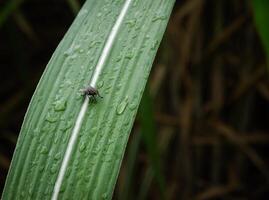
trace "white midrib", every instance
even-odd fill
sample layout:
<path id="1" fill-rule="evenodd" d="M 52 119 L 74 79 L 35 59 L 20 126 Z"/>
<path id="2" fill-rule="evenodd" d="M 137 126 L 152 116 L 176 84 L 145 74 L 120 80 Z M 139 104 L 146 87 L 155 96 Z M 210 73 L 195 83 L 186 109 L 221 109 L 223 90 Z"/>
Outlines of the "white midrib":
<path id="1" fill-rule="evenodd" d="M 87 97 L 86 97 L 81 108 L 77 118 L 70 138 L 68 144 L 58 175 L 58 176 L 55 183 L 53 192 L 51 200 L 57 200 L 67 167 L 68 167 L 68 163 L 72 154 L 72 152 L 79 134 L 80 129 L 82 125 L 83 120 L 88 107 L 89 102 L 89 98 Z M 93 76 L 90 82 L 90 86 L 95 87 L 97 83 L 97 81 L 103 68 L 107 58 L 108 57 L 117 34 L 125 16 L 130 5 L 132 1 L 133 0 L 126 0 L 126 1 L 113 27 L 105 44 L 104 48 L 96 66 Z"/>

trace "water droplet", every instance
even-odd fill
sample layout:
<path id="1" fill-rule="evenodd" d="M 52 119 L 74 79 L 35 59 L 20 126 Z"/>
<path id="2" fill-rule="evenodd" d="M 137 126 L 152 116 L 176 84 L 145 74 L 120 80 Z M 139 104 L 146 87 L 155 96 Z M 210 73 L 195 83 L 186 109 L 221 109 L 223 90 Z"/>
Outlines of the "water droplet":
<path id="1" fill-rule="evenodd" d="M 114 138 L 110 138 L 107 143 L 109 145 L 114 143 L 115 141 L 115 139 Z"/>
<path id="2" fill-rule="evenodd" d="M 116 88 L 118 92 L 121 88 L 122 86 L 122 85 L 120 82 L 119 84 L 117 84 Z"/>
<path id="3" fill-rule="evenodd" d="M 97 131 L 97 127 L 93 127 L 91 131 L 92 131 L 92 133 L 98 132 Z"/>
<path id="4" fill-rule="evenodd" d="M 20 194 L 21 197 L 25 197 L 25 191 L 22 191 Z"/>
<path id="5" fill-rule="evenodd" d="M 43 154 L 47 154 L 49 152 L 47 147 L 45 146 L 44 145 L 41 149 L 40 153 Z"/>
<path id="6" fill-rule="evenodd" d="M 61 187 L 60 189 L 60 193 L 63 193 L 65 190 L 65 188 Z"/>
<path id="7" fill-rule="evenodd" d="M 88 13 L 88 9 L 84 9 L 80 12 L 87 13 Z"/>
<path id="8" fill-rule="evenodd" d="M 33 135 L 34 137 L 39 135 L 40 131 L 40 129 L 39 128 L 35 128 L 33 131 Z"/>
<path id="9" fill-rule="evenodd" d="M 104 83 L 104 81 L 100 81 L 97 83 L 97 87 L 98 89 L 103 87 Z"/>
<path id="10" fill-rule="evenodd" d="M 130 110 L 135 110 L 137 106 L 137 104 L 135 103 L 131 103 L 129 106 Z"/>
<path id="11" fill-rule="evenodd" d="M 100 41 L 94 40 L 96 41 L 94 41 L 90 44 L 89 49 L 95 46 L 97 46 L 102 42 Z"/>
<path id="12" fill-rule="evenodd" d="M 51 123 L 55 123 L 57 121 L 57 117 L 54 116 L 50 113 L 48 113 L 46 117 L 46 121 L 47 121 Z"/>
<path id="13" fill-rule="evenodd" d="M 157 39 L 153 44 L 151 48 L 151 50 L 153 50 L 157 49 L 159 43 Z"/>
<path id="14" fill-rule="evenodd" d="M 36 167 L 38 163 L 35 159 L 35 161 L 31 162 L 31 168 L 35 168 L 35 165 Z"/>
<path id="15" fill-rule="evenodd" d="M 132 38 L 134 39 L 139 35 L 135 33 L 136 34 L 133 34 Z"/>
<path id="16" fill-rule="evenodd" d="M 64 132 L 71 128 L 73 123 L 71 122 L 73 121 L 68 121 L 64 123 L 63 127 L 60 128 L 60 130 L 64 131 Z"/>
<path id="17" fill-rule="evenodd" d="M 61 153 L 57 153 L 54 157 L 55 160 L 59 160 L 61 157 Z"/>
<path id="18" fill-rule="evenodd" d="M 66 109 L 66 105 L 67 103 L 65 99 L 61 99 L 57 101 L 53 104 L 55 105 L 54 108 L 55 111 L 64 111 Z"/>
<path id="19" fill-rule="evenodd" d="M 93 63 L 95 59 L 93 58 L 92 58 L 88 61 L 91 63 Z M 93 66 L 90 67 L 93 68 Z"/>
<path id="20" fill-rule="evenodd" d="M 42 95 L 38 95 L 37 100 L 39 102 L 43 100 L 43 96 Z"/>
<path id="21" fill-rule="evenodd" d="M 159 20 L 165 20 L 167 17 L 167 15 L 163 14 L 157 14 L 152 20 L 152 22 L 155 22 Z"/>
<path id="22" fill-rule="evenodd" d="M 116 110 L 118 115 L 121 115 L 125 110 L 128 103 L 128 96 L 126 96 L 124 100 L 118 105 Z"/>
<path id="23" fill-rule="evenodd" d="M 129 51 L 125 56 L 125 58 L 129 59 L 133 58 L 134 54 L 134 52 L 133 51 Z"/>
<path id="24" fill-rule="evenodd" d="M 135 26 L 136 22 L 135 18 L 134 20 L 130 20 L 125 23 L 131 28 Z"/>
<path id="25" fill-rule="evenodd" d="M 102 199 L 106 200 L 107 198 L 108 200 L 108 194 L 107 193 L 103 193 L 102 195 Z"/>
<path id="26" fill-rule="evenodd" d="M 104 93 L 107 94 L 109 93 L 112 86 L 113 85 L 108 85 L 105 89 Z"/>
<path id="27" fill-rule="evenodd" d="M 45 168 L 45 166 L 43 165 L 39 167 L 39 172 L 43 172 Z"/>
<path id="28" fill-rule="evenodd" d="M 66 175 L 68 178 L 70 176 L 71 172 L 71 167 L 67 167 L 66 172 L 65 176 Z"/>
<path id="29" fill-rule="evenodd" d="M 31 197 L 32 196 L 34 189 L 34 185 L 32 184 L 31 183 L 28 191 L 28 193 Z"/>
<path id="30" fill-rule="evenodd" d="M 72 54 L 72 50 L 74 50 L 70 47 L 69 49 L 64 52 L 64 56 L 66 56 L 66 57 L 71 55 Z"/>
<path id="31" fill-rule="evenodd" d="M 87 183 L 91 180 L 92 175 L 86 175 L 84 178 L 84 182 Z"/>
<path id="32" fill-rule="evenodd" d="M 80 146 L 79 147 L 79 151 L 82 152 L 86 149 L 86 145 L 85 142 L 82 142 Z"/>
<path id="33" fill-rule="evenodd" d="M 121 53 L 120 55 L 116 57 L 115 62 L 119 62 L 122 58 L 122 57 Z"/>
<path id="34" fill-rule="evenodd" d="M 80 49 L 81 45 L 79 44 L 74 46 L 74 50 L 77 51 Z"/>
<path id="35" fill-rule="evenodd" d="M 70 59 L 73 60 L 76 58 L 77 58 L 78 55 L 76 54 L 74 54 L 70 56 Z"/>
<path id="36" fill-rule="evenodd" d="M 99 154 L 98 153 L 98 151 L 99 150 L 96 149 L 92 150 L 92 154 L 95 155 Z"/>
<path id="37" fill-rule="evenodd" d="M 83 9 L 79 12 L 78 16 L 80 16 L 84 15 L 88 13 L 88 10 L 87 9 Z"/>
<path id="38" fill-rule="evenodd" d="M 50 169 L 50 172 L 53 174 L 57 172 L 58 168 L 59 167 L 55 164 L 54 163 Z"/>
<path id="39" fill-rule="evenodd" d="M 74 166 L 78 166 L 80 163 L 77 159 L 76 161 L 75 159 Z"/>

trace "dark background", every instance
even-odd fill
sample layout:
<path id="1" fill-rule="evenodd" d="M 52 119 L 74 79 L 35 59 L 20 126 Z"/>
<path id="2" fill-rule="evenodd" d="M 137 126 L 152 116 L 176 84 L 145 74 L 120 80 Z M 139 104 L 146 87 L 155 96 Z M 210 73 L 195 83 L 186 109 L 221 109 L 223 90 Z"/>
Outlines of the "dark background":
<path id="1" fill-rule="evenodd" d="M 114 199 L 181 199 L 267 199 L 269 192 L 268 149 L 269 137 L 268 133 L 269 97 L 268 73 L 263 45 L 256 30 L 253 15 L 253 8 L 250 1 L 218 0 L 183 0 L 176 3 L 160 48 L 157 55 L 152 71 L 129 142 L 115 191 Z M 0 1 L 0 155 L 0 191 L 2 191 L 22 121 L 31 97 L 43 71 L 56 47 L 73 21 L 79 8 L 83 1 L 67 0 L 11 0 L 9 1 Z"/>

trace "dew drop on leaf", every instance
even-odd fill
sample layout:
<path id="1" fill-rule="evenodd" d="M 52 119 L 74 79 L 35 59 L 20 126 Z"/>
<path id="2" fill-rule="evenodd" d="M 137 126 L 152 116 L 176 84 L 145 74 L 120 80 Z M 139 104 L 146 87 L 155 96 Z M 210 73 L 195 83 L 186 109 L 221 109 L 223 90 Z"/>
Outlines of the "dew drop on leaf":
<path id="1" fill-rule="evenodd" d="M 39 135 L 40 133 L 40 129 L 39 128 L 35 128 L 33 131 L 33 135 L 34 137 Z"/>
<path id="2" fill-rule="evenodd" d="M 159 42 L 160 41 L 156 40 L 151 47 L 151 50 L 153 50 L 157 49 Z"/>
<path id="3" fill-rule="evenodd" d="M 118 62 L 122 60 L 122 55 L 119 55 L 115 60 L 115 62 Z"/>
<path id="4" fill-rule="evenodd" d="M 57 111 L 64 111 L 66 108 L 66 100 L 64 99 L 59 99 L 61 100 L 57 100 L 54 104 L 54 110 Z"/>
<path id="5" fill-rule="evenodd" d="M 108 199 L 108 197 L 107 193 L 103 193 L 102 195 L 102 199 L 104 200 Z"/>
<path id="6" fill-rule="evenodd" d="M 52 114 L 48 113 L 46 117 L 46 121 L 50 122 L 51 123 L 55 123 L 57 121 L 57 117 L 53 116 Z"/>
<path id="7" fill-rule="evenodd" d="M 71 55 L 72 53 L 72 48 L 70 48 L 64 52 L 64 56 L 66 56 L 66 57 Z"/>
<path id="8" fill-rule="evenodd" d="M 93 127 L 91 131 L 92 131 L 93 135 L 96 131 L 97 133 L 97 127 Z"/>
<path id="9" fill-rule="evenodd" d="M 57 153 L 54 157 L 55 160 L 59 160 L 61 157 L 61 153 Z"/>
<path id="10" fill-rule="evenodd" d="M 79 43 L 78 46 L 77 44 L 74 48 L 75 51 L 78 51 L 80 48 L 81 47 Z"/>
<path id="11" fill-rule="evenodd" d="M 130 51 L 126 54 L 125 58 L 130 59 L 132 59 L 134 55 L 133 51 Z"/>
<path id="12" fill-rule="evenodd" d="M 72 127 L 73 122 L 69 120 L 70 121 L 66 121 L 62 127 L 60 127 L 60 130 L 65 131 L 66 131 Z"/>
<path id="13" fill-rule="evenodd" d="M 50 167 L 50 171 L 52 174 L 56 173 L 58 168 L 56 164 L 53 164 L 51 168 Z"/>
<path id="14" fill-rule="evenodd" d="M 25 197 L 25 191 L 22 191 L 20 194 L 21 197 Z"/>
<path id="15" fill-rule="evenodd" d="M 129 106 L 130 110 L 135 110 L 137 106 L 137 104 L 135 103 L 131 103 Z"/>
<path id="16" fill-rule="evenodd" d="M 39 168 L 39 172 L 43 172 L 45 168 L 44 164 L 43 166 L 42 164 Z"/>
<path id="17" fill-rule="evenodd" d="M 166 15 L 159 13 L 161 14 L 157 14 L 152 20 L 152 22 L 155 22 L 159 20 L 164 20 L 168 17 Z"/>
<path id="18" fill-rule="evenodd" d="M 40 153 L 43 154 L 47 154 L 48 152 L 48 148 L 45 146 L 44 145 L 41 149 Z"/>
<path id="19" fill-rule="evenodd" d="M 34 189 L 34 185 L 32 184 L 31 183 L 28 191 L 28 194 L 31 196 L 33 193 Z"/>
<path id="20" fill-rule="evenodd" d="M 130 21 L 124 22 L 128 25 L 129 25 L 130 28 L 135 26 L 136 22 L 136 20 L 134 19 L 132 20 L 128 20 Z"/>
<path id="21" fill-rule="evenodd" d="M 128 104 L 128 96 L 126 96 L 124 100 L 118 105 L 116 110 L 118 115 L 120 115 L 125 111 L 126 107 Z"/>
<path id="22" fill-rule="evenodd" d="M 97 87 L 98 89 L 103 87 L 104 83 L 104 81 L 99 81 L 97 85 Z"/>
<path id="23" fill-rule="evenodd" d="M 86 146 L 84 142 L 83 141 L 79 147 L 79 151 L 82 152 L 86 149 Z"/>

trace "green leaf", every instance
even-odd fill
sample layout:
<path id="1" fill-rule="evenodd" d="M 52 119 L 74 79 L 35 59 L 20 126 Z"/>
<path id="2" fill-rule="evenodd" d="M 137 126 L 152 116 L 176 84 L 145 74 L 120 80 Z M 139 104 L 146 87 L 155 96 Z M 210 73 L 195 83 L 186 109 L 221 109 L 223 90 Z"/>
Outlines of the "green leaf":
<path id="1" fill-rule="evenodd" d="M 164 199 L 165 193 L 165 183 L 161 168 L 160 156 L 157 143 L 156 136 L 157 131 L 156 130 L 154 119 L 152 100 L 147 87 L 146 87 L 141 103 L 139 110 L 139 117 L 141 124 L 142 137 L 147 149 L 147 152 L 149 155 L 152 170 L 153 170 L 154 174 L 159 186 L 161 197 L 161 199 Z"/>
<path id="2" fill-rule="evenodd" d="M 259 33 L 264 47 L 266 52 L 267 60 L 269 60 L 269 11 L 269 1 L 267 0 L 253 0 L 254 16 L 255 22 Z"/>
<path id="3" fill-rule="evenodd" d="M 82 8 L 71 27 L 57 48 L 48 64 L 44 73 L 33 96 L 24 120 L 3 193 L 2 199 L 69 199 L 111 199 L 117 178 L 127 142 L 146 82 L 149 75 L 153 60 L 162 37 L 175 0 L 132 0 L 115 36 L 111 46 L 108 45 L 109 38 L 113 38 L 112 34 L 124 7 L 128 1 L 120 0 L 88 0 Z M 90 83 L 97 88 L 104 99 L 97 98 L 97 103 L 84 98 L 79 91 Z M 63 172 L 63 179 L 60 183 L 59 192 L 55 197 L 55 183 L 59 181 L 59 175 Z M 67 162 L 67 168 L 63 169 L 65 158 Z M 66 156 L 70 150 L 70 157 Z"/>
<path id="4" fill-rule="evenodd" d="M 23 0 L 10 0 L 9 2 L 8 0 L 4 7 L 0 10 L 0 27 L 4 24 L 7 19 L 12 13 L 13 12 L 25 1 Z"/>
<path id="5" fill-rule="evenodd" d="M 76 0 L 67 0 L 67 2 L 73 13 L 76 14 L 79 12 L 80 6 L 79 2 Z"/>

